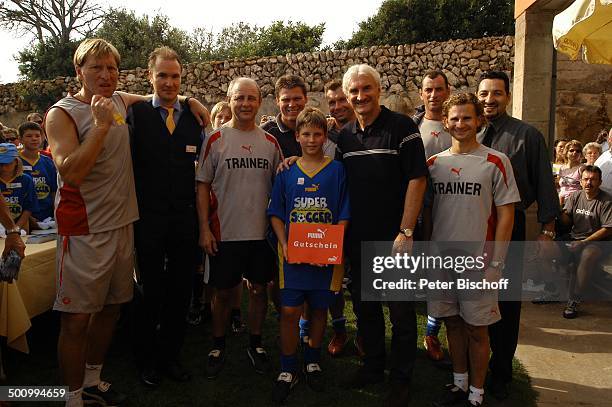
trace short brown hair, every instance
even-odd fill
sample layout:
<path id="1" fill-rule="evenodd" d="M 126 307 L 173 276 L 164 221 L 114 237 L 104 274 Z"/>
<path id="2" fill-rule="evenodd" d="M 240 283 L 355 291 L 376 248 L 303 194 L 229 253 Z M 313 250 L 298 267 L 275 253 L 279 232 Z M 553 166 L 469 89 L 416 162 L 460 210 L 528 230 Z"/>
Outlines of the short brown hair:
<path id="1" fill-rule="evenodd" d="M 112 55 L 115 59 L 117 65 L 120 64 L 121 57 L 117 49 L 111 44 L 103 39 L 95 38 L 83 40 L 76 50 L 73 59 L 74 66 L 82 67 L 85 63 L 87 58 L 92 56 L 97 57 L 107 55 Z"/>
<path id="2" fill-rule="evenodd" d="M 298 86 L 303 92 L 304 96 L 307 96 L 307 92 L 305 83 L 303 79 L 299 76 L 295 75 L 286 75 L 279 77 L 275 84 L 275 98 L 278 99 L 281 89 L 292 89 Z"/>
<path id="3" fill-rule="evenodd" d="M 298 134 L 303 127 L 310 126 L 322 129 L 327 136 L 327 120 L 324 114 L 318 109 L 310 106 L 306 106 L 298 116 L 296 120 L 296 134 Z"/>
<path id="4" fill-rule="evenodd" d="M 22 138 L 26 131 L 30 130 L 39 131 L 41 135 L 41 137 L 43 132 L 41 127 L 38 123 L 30 121 L 26 121 L 26 122 L 21 123 L 19 127 L 18 128 L 18 132 L 19 138 Z"/>
<path id="5" fill-rule="evenodd" d="M 455 106 L 471 104 L 474 105 L 475 110 L 478 117 L 484 117 L 484 107 L 475 94 L 470 92 L 464 92 L 451 95 L 443 104 L 443 116 L 448 118 L 448 113 L 451 107 Z"/>
<path id="6" fill-rule="evenodd" d="M 448 89 L 449 85 L 448 78 L 444 72 L 440 70 L 430 70 L 424 74 L 423 79 L 428 78 L 432 79 L 432 80 L 440 76 L 444 79 L 445 85 Z M 421 90 L 423 87 L 422 82 L 421 84 Z"/>
<path id="7" fill-rule="evenodd" d="M 324 88 L 324 92 L 327 93 L 327 91 L 335 91 L 340 88 L 341 90 L 342 86 L 342 81 L 339 79 L 334 79 L 325 84 Z"/>
<path id="8" fill-rule="evenodd" d="M 158 58 L 165 60 L 176 60 L 182 69 L 182 64 L 178 53 L 173 49 L 167 46 L 162 46 L 155 49 L 149 54 L 148 63 L 148 68 L 150 72 L 153 69 L 156 63 Z"/>

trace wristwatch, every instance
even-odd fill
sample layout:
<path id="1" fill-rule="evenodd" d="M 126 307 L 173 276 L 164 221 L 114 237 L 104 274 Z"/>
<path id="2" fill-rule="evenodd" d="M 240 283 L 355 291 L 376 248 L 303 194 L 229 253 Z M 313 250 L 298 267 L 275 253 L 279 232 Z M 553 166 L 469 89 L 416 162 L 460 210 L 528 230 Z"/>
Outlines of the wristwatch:
<path id="1" fill-rule="evenodd" d="M 403 229 L 400 229 L 400 233 L 407 237 L 413 237 L 413 229 L 407 228 Z"/>
<path id="2" fill-rule="evenodd" d="M 14 228 L 8 229 L 7 228 L 6 233 L 7 237 L 9 234 L 21 234 L 21 227 L 17 226 L 12 227 Z"/>
<path id="3" fill-rule="evenodd" d="M 489 267 L 492 268 L 499 269 L 500 271 L 504 269 L 505 265 L 506 264 L 502 261 L 498 260 L 494 260 L 489 263 Z"/>
<path id="4" fill-rule="evenodd" d="M 542 234 L 547 236 L 554 240 L 556 236 L 556 235 L 554 231 L 542 230 L 541 233 Z"/>

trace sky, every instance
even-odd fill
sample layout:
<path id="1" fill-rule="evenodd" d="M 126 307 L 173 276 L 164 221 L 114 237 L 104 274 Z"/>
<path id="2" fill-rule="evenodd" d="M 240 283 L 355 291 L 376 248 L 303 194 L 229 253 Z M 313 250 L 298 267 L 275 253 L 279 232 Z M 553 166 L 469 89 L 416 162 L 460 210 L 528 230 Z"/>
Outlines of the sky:
<path id="1" fill-rule="evenodd" d="M 168 16 L 173 26 L 189 31 L 197 27 L 205 27 L 217 32 L 222 28 L 241 21 L 260 26 L 265 26 L 276 20 L 302 22 L 311 25 L 326 22 L 323 44 L 331 44 L 340 39 L 348 39 L 358 28 L 358 23 L 375 14 L 383 0 L 368 0 L 364 1 L 346 0 L 308 0 L 304 2 L 290 2 L 278 0 L 231 0 L 227 2 L 214 0 L 203 1 L 183 0 L 166 1 L 156 0 L 132 0 L 128 2 L 116 0 L 97 0 L 100 4 L 116 7 L 123 7 L 126 3 L 130 4 L 127 8 L 135 11 L 137 15 L 147 14 L 151 16 L 161 13 Z M 34 42 L 34 36 L 15 37 L 14 32 L 0 31 L 0 83 L 8 83 L 17 81 L 18 73 L 17 63 L 14 59 L 14 55 L 29 44 Z"/>

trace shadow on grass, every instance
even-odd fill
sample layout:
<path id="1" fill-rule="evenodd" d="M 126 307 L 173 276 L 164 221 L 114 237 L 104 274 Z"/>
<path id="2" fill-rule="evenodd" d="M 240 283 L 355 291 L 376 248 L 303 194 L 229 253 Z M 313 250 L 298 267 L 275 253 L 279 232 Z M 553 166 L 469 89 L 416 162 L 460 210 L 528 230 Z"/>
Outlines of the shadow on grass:
<path id="1" fill-rule="evenodd" d="M 163 406 L 250 407 L 269 406 L 272 388 L 279 369 L 277 340 L 278 324 L 269 311 L 264 338 L 264 342 L 270 354 L 272 369 L 264 375 L 257 375 L 251 367 L 246 352 L 248 335 L 236 336 L 228 335 L 226 365 L 216 381 L 207 380 L 204 375 L 204 366 L 210 344 L 210 333 L 208 325 L 189 327 L 183 353 L 183 364 L 192 372 L 193 378 L 189 383 L 177 383 L 165 378 L 159 389 L 150 390 L 140 383 L 132 354 L 129 321 L 124 317 L 120 323 L 103 372 L 103 378 L 111 379 L 117 389 L 129 394 L 129 400 L 123 406 Z M 291 393 L 286 405 L 298 407 L 347 406 L 353 407 L 380 406 L 385 398 L 386 386 L 382 384 L 370 386 L 363 390 L 345 390 L 340 385 L 357 367 L 359 362 L 353 351 L 352 340 L 345 356 L 333 359 L 324 351 L 322 363 L 327 381 L 327 390 L 322 393 L 314 393 L 302 381 Z M 9 351 L 7 357 L 8 384 L 31 385 L 55 385 L 59 384 L 56 356 L 58 318 L 56 314 L 48 313 L 36 319 L 29 335 L 31 354 L 27 355 Z M 428 406 L 445 384 L 451 380 L 451 369 L 447 364 L 435 365 L 426 358 L 422 345 L 423 334 L 426 323 L 425 306 L 417 304 L 419 334 L 417 359 L 413 378 L 411 406 Z M 486 405 L 528 407 L 536 405 L 536 392 L 531 388 L 528 376 L 522 367 L 516 362 L 514 388 L 511 399 L 499 404 L 489 396 Z M 355 319 L 350 305 L 346 308 L 347 328 L 351 337 L 355 335 Z M 36 407 L 62 404 L 37 402 L 29 404 Z M 390 326 L 387 325 L 387 342 L 390 346 Z M 325 346 L 328 342 L 331 331 L 329 326 Z M 439 338 L 446 338 L 443 331 Z"/>

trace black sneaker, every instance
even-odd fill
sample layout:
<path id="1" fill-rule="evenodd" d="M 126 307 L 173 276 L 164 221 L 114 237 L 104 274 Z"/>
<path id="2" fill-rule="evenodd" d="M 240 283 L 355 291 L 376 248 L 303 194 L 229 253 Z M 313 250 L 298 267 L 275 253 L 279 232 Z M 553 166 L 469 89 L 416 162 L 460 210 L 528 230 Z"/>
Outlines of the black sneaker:
<path id="1" fill-rule="evenodd" d="M 92 386 L 83 389 L 82 398 L 85 404 L 96 403 L 102 406 L 111 407 L 119 406 L 119 405 L 126 400 L 127 396 L 112 389 L 110 383 L 102 381 L 96 386 Z"/>
<path id="2" fill-rule="evenodd" d="M 268 368 L 269 363 L 268 356 L 264 348 L 260 347 L 253 348 L 250 345 L 247 349 L 247 353 L 250 360 L 256 372 L 260 374 L 264 374 Z"/>
<path id="3" fill-rule="evenodd" d="M 277 379 L 273 390 L 272 397 L 273 401 L 277 403 L 281 403 L 285 401 L 288 397 L 291 390 L 298 382 L 298 375 L 287 372 L 281 372 Z"/>
<path id="4" fill-rule="evenodd" d="M 323 392 L 325 389 L 325 383 L 322 370 L 318 363 L 310 363 L 304 367 L 304 372 L 308 386 L 314 391 L 319 392 Z"/>
<path id="5" fill-rule="evenodd" d="M 201 324 L 202 322 L 202 314 L 200 308 L 201 307 L 194 307 L 192 306 L 189 311 L 186 317 L 186 321 L 189 325 L 193 326 L 197 326 Z"/>
<path id="6" fill-rule="evenodd" d="M 225 360 L 225 351 L 218 349 L 213 349 L 209 352 L 206 367 L 206 374 L 208 379 L 215 379 L 223 368 Z"/>
<path id="7" fill-rule="evenodd" d="M 464 391 L 460 388 L 453 384 L 446 384 L 445 388 L 443 393 L 436 401 L 432 402 L 432 406 L 436 407 L 440 407 L 451 406 L 456 405 L 460 403 L 465 403 L 468 399 L 468 392 Z"/>
<path id="8" fill-rule="evenodd" d="M 235 335 L 239 335 L 245 332 L 246 328 L 246 326 L 242 321 L 240 318 L 231 318 L 231 327 L 232 331 Z"/>
<path id="9" fill-rule="evenodd" d="M 147 386 L 153 388 L 159 387 L 161 383 L 161 377 L 160 373 L 157 369 L 152 367 L 149 367 L 142 370 L 140 377 L 141 382 Z"/>
<path id="10" fill-rule="evenodd" d="M 577 317 L 578 315 L 578 307 L 580 303 L 580 301 L 570 299 L 567 304 L 566 307 L 563 312 L 563 317 L 567 319 L 573 319 Z"/>

